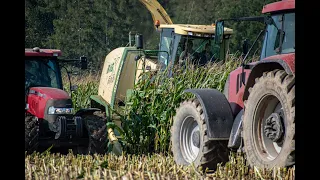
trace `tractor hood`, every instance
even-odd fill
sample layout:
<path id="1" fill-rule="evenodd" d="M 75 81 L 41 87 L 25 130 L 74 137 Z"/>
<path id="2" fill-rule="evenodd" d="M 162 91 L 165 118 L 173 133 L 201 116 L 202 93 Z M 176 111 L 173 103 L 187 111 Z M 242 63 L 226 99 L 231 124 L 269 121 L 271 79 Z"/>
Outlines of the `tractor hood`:
<path id="1" fill-rule="evenodd" d="M 62 108 L 72 108 L 72 101 L 68 93 L 60 89 L 48 87 L 31 87 L 29 91 L 27 98 L 27 105 L 26 110 L 31 114 L 39 118 L 40 119 L 46 118 L 49 122 L 53 122 L 55 118 L 56 117 L 49 118 L 48 115 L 48 108 L 52 107 L 55 108 L 55 107 Z"/>
<path id="2" fill-rule="evenodd" d="M 33 94 L 43 98 L 46 99 L 70 99 L 70 97 L 67 92 L 64 91 L 60 89 L 49 87 L 34 87 L 30 88 L 29 94 Z"/>

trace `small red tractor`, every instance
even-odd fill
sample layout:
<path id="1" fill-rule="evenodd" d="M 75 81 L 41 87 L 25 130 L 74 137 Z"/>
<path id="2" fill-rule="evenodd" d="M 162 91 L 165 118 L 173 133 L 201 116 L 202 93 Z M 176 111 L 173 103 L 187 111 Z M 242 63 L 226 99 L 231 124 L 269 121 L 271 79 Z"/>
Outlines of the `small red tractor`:
<path id="1" fill-rule="evenodd" d="M 244 43 L 244 57 L 242 65 L 229 74 L 223 93 L 213 89 L 189 89 L 184 92 L 194 93 L 195 98 L 182 102 L 176 111 L 171 132 L 172 150 L 175 162 L 182 165 L 188 165 L 192 163 L 197 167 L 215 169 L 218 163 L 227 161 L 230 150 L 244 150 L 250 166 L 262 168 L 284 167 L 294 165 L 295 161 L 295 0 L 282 0 L 264 6 L 262 12 L 264 16 L 233 19 L 240 21 L 244 20 L 264 22 L 266 26 L 259 36 L 264 34 L 260 61 L 245 63 L 245 60 L 252 47 L 248 51 L 248 45 Z M 224 21 L 228 20 L 216 20 L 216 38 L 217 42 L 223 35 Z"/>
<path id="2" fill-rule="evenodd" d="M 87 59 L 83 56 L 76 60 L 65 60 L 57 58 L 62 55 L 60 50 L 35 48 L 31 49 L 25 49 L 25 91 L 26 95 L 25 104 L 25 150 L 29 153 L 36 151 L 40 148 L 47 148 L 53 145 L 52 147 L 67 148 L 82 154 L 93 153 L 104 153 L 107 140 L 104 119 L 95 114 L 99 113 L 99 109 L 90 108 L 84 109 L 74 112 L 72 100 L 68 93 L 63 90 L 62 78 L 60 69 L 64 63 L 76 62 L 77 65 L 81 64 L 81 69 L 87 69 Z M 73 91 L 72 87 L 70 82 L 70 90 Z"/>

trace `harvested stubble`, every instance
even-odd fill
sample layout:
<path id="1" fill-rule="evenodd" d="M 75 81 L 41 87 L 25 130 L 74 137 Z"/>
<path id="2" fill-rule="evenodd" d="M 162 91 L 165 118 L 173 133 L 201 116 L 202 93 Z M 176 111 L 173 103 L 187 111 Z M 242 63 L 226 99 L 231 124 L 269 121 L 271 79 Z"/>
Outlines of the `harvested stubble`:
<path id="1" fill-rule="evenodd" d="M 289 180 L 294 179 L 294 167 L 288 169 L 282 168 L 270 170 L 259 170 L 255 168 L 249 168 L 247 165 L 243 155 L 239 154 L 230 154 L 230 161 L 224 166 L 219 166 L 216 172 L 207 172 L 203 173 L 199 170 L 194 169 L 192 166 L 184 167 L 176 165 L 171 156 L 165 156 L 160 154 L 146 155 L 128 155 L 116 156 L 112 154 L 104 155 L 95 155 L 93 156 L 75 155 L 71 153 L 65 155 L 45 153 L 43 154 L 34 154 L 26 156 L 25 161 L 25 175 L 26 179 L 51 179 L 124 179 L 207 179 L 241 179 L 260 179 Z"/>

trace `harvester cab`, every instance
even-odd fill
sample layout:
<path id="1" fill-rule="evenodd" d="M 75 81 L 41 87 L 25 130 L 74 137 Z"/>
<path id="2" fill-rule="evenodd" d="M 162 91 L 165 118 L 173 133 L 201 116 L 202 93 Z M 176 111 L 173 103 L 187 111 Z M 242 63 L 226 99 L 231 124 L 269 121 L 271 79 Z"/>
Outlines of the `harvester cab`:
<path id="1" fill-rule="evenodd" d="M 224 32 L 220 42 L 218 45 L 225 48 L 217 48 L 217 45 L 214 40 L 215 38 L 215 24 L 209 25 L 181 24 L 174 24 L 162 6 L 155 0 L 140 0 L 141 3 L 149 10 L 152 15 L 153 20 L 155 28 L 160 34 L 160 40 L 158 54 L 157 58 L 157 62 L 163 65 L 162 67 L 166 68 L 170 65 L 176 64 L 188 58 L 194 63 L 202 65 L 210 61 L 220 60 L 224 60 L 226 56 L 228 48 L 229 43 L 229 39 L 232 33 L 233 33 L 232 29 L 226 28 L 223 29 Z"/>
<path id="2" fill-rule="evenodd" d="M 224 60 L 226 56 L 228 48 L 230 35 L 232 34 L 232 30 L 228 28 L 224 28 L 224 35 L 221 40 L 221 45 L 219 42 L 218 46 L 223 48 L 217 48 L 217 45 L 214 40 L 215 38 L 215 25 L 202 25 L 180 24 L 160 24 L 157 31 L 160 31 L 160 43 L 158 61 L 164 64 L 166 68 L 169 64 L 173 64 L 182 63 L 187 58 L 196 64 L 203 65 L 209 62 L 212 62 L 218 60 Z M 169 56 L 168 56 L 163 52 L 168 52 Z M 205 56 L 207 52 L 209 56 Z"/>
<path id="3" fill-rule="evenodd" d="M 33 48 L 34 49 L 25 49 L 25 91 L 26 95 L 25 104 L 25 151 L 31 153 L 38 150 L 45 149 L 53 145 L 54 148 L 72 149 L 78 153 L 104 153 L 106 148 L 100 148 L 106 145 L 107 138 L 100 138 L 105 136 L 106 130 L 102 130 L 102 134 L 98 134 L 99 140 L 92 138 L 92 132 L 105 127 L 104 118 L 96 118 L 92 115 L 100 110 L 92 108 L 83 109 L 74 112 L 72 100 L 69 94 L 63 90 L 63 86 L 60 67 L 63 67 L 63 63 L 75 62 L 82 69 L 87 69 L 87 60 L 85 56 L 80 57 L 80 59 L 66 60 L 60 59 L 61 54 L 61 50 Z"/>

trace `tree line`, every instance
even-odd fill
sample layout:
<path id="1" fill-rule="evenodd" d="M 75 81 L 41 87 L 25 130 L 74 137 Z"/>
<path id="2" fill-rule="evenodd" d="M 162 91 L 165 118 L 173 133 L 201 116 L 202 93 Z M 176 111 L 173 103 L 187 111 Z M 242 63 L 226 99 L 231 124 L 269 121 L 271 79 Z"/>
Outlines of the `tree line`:
<path id="1" fill-rule="evenodd" d="M 75 58 L 85 54 L 90 60 L 89 68 L 99 71 L 106 55 L 112 50 L 118 47 L 127 45 L 128 41 L 129 31 L 135 31 L 141 33 L 144 37 L 146 49 L 154 49 L 158 48 L 159 40 L 159 33 L 155 31 L 151 15 L 147 9 L 137 0 L 25 0 L 25 47 L 28 48 L 36 47 L 61 49 L 64 57 L 69 58 Z M 263 5 L 275 1 L 269 0 L 183 0 L 158 0 L 172 19 L 173 23 L 194 24 L 212 24 L 217 18 L 230 18 L 261 15 Z M 231 40 L 230 51 L 233 52 L 240 50 L 242 41 L 246 38 L 252 43 L 263 27 L 262 23 L 238 22 L 226 22 L 226 26 L 232 28 L 235 33 Z"/>

